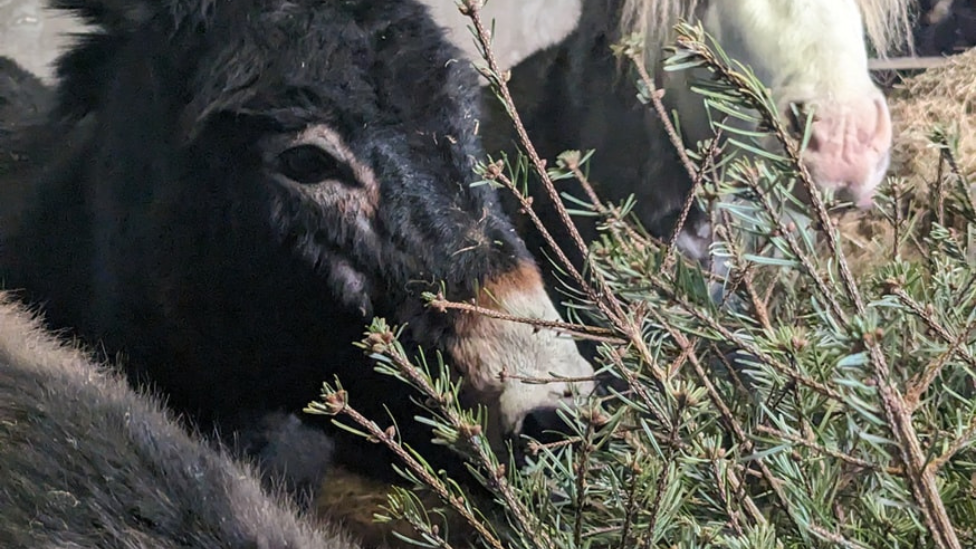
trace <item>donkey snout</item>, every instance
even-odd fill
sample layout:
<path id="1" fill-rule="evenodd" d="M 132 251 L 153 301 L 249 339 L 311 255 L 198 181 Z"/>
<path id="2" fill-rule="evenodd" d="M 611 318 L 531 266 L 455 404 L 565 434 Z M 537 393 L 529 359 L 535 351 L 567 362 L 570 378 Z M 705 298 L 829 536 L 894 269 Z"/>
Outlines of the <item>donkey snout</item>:
<path id="1" fill-rule="evenodd" d="M 560 406 L 544 406 L 533 409 L 523 417 L 514 431 L 509 432 L 506 438 L 512 443 L 513 457 L 517 466 L 521 467 L 526 465 L 528 457 L 534 454 L 533 444 L 537 443 L 546 445 L 556 443 L 563 440 L 573 432 L 571 425 L 564 418 L 570 417 L 564 412 L 560 414 Z"/>
<path id="2" fill-rule="evenodd" d="M 569 426 L 563 419 L 557 408 L 539 408 L 527 414 L 523 421 L 520 434 L 531 438 L 541 443 L 546 444 L 555 442 L 563 438 L 564 435 L 569 432 Z"/>
<path id="3" fill-rule="evenodd" d="M 869 94 L 851 99 L 828 102 L 816 107 L 809 141 L 804 152 L 804 161 L 815 182 L 820 188 L 838 191 L 841 197 L 851 200 L 858 208 L 869 209 L 873 204 L 874 193 L 883 180 L 888 168 L 892 143 L 892 125 L 887 103 L 879 90 Z"/>

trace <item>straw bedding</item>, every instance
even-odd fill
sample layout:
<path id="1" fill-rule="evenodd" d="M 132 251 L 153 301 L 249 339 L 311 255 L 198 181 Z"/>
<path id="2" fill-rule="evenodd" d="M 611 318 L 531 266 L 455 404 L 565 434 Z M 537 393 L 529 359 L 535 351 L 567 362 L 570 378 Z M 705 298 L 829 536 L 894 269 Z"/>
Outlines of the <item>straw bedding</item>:
<path id="1" fill-rule="evenodd" d="M 900 197 L 901 220 L 915 219 L 925 224 L 936 218 L 940 192 L 944 195 L 953 190 L 967 188 L 968 182 L 976 181 L 976 49 L 948 59 L 948 63 L 905 80 L 894 88 L 889 99 L 896 134 L 886 194 Z M 871 212 L 849 212 L 838 219 L 842 234 L 845 238 L 845 250 L 856 271 L 864 271 L 880 260 L 891 257 L 895 235 L 894 223 L 877 210 Z M 958 168 L 959 179 L 947 160 L 933 144 L 931 137 L 936 130 L 944 131 L 957 146 L 952 152 L 952 159 Z M 918 245 L 907 244 L 900 247 L 902 257 L 910 257 L 918 252 Z M 948 207 L 945 211 L 945 224 L 951 227 L 961 227 Z M 901 228 L 905 229 L 907 221 L 902 221 Z"/>

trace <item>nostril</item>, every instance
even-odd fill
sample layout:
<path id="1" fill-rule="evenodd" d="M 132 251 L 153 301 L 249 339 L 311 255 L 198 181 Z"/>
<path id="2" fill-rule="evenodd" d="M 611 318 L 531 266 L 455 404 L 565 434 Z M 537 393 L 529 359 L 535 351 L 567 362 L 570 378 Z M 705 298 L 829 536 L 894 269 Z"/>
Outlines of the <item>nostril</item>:
<path id="1" fill-rule="evenodd" d="M 556 442 L 563 439 L 565 435 L 569 430 L 569 426 L 563 419 L 556 408 L 545 408 L 535 410 L 527 415 L 523 422 L 522 430 L 522 434 L 544 444 Z"/>

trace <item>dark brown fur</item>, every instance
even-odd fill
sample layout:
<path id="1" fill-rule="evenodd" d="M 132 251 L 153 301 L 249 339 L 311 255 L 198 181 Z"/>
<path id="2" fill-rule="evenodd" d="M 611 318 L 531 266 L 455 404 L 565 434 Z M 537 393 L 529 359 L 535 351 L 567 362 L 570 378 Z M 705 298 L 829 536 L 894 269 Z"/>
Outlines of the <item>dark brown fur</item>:
<path id="1" fill-rule="evenodd" d="M 317 529 L 288 503 L 264 492 L 253 469 L 237 462 L 198 439 L 186 434 L 154 397 L 132 391 L 124 380 L 90 359 L 88 353 L 57 339 L 43 330 L 40 321 L 0 291 L 0 525 L 0 545 L 9 549 L 81 547 L 104 549 L 154 548 L 245 549 L 353 549 L 357 546 L 331 528 Z"/>

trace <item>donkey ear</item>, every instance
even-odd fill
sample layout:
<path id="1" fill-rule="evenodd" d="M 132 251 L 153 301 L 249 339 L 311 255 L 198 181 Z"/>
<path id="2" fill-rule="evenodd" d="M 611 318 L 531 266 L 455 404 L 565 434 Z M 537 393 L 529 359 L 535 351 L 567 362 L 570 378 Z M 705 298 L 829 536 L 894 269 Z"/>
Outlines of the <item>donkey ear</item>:
<path id="1" fill-rule="evenodd" d="M 125 34 L 134 32 L 158 14 L 167 17 L 174 31 L 188 24 L 193 25 L 207 22 L 215 6 L 217 0 L 51 0 L 51 6 L 56 9 L 68 11 L 80 18 L 88 24 L 101 28 L 109 34 Z"/>
<path id="2" fill-rule="evenodd" d="M 54 0 L 50 3 L 53 8 L 71 12 L 88 24 L 99 27 L 112 34 L 120 34 L 133 32 L 152 18 L 155 11 L 160 9 L 162 2 L 156 2 L 149 0 Z"/>
<path id="3" fill-rule="evenodd" d="M 157 0 L 50 0 L 50 7 L 69 12 L 95 28 L 93 31 L 80 33 L 75 36 L 75 45 L 59 56 L 55 63 L 56 73 L 58 78 L 56 116 L 71 119 L 78 119 L 98 108 L 99 95 L 112 76 L 108 70 L 116 54 L 137 31 L 152 19 L 161 2 Z"/>

